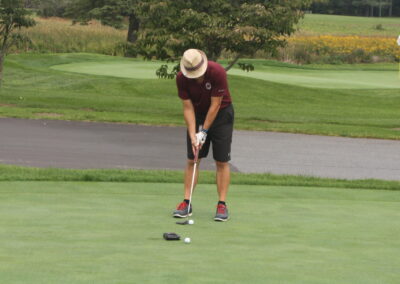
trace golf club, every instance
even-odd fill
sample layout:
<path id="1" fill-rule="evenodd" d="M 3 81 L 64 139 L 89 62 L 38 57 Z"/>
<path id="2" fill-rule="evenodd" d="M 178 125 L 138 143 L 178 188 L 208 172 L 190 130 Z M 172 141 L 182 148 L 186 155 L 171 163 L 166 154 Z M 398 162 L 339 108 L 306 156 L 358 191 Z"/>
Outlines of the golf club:
<path id="1" fill-rule="evenodd" d="M 200 147 L 197 147 L 194 154 L 194 165 L 192 178 L 191 183 L 190 194 L 189 199 L 188 210 L 188 214 L 186 218 L 190 217 L 189 216 L 191 205 L 195 179 L 197 166 L 198 166 L 198 162 Z M 175 223 L 181 225 L 185 225 L 189 224 L 189 220 L 187 219 L 184 221 L 179 221 Z"/>

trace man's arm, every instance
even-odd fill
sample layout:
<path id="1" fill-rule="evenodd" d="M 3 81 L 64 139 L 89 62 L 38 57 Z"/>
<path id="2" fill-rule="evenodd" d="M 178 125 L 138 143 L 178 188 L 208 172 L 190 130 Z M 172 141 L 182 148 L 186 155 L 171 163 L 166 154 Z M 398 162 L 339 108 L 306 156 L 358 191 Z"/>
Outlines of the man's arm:
<path id="1" fill-rule="evenodd" d="M 195 113 L 193 105 L 190 99 L 185 99 L 187 100 L 182 100 L 183 106 L 183 113 L 186 124 L 190 138 L 192 143 L 192 147 L 195 147 L 196 141 L 196 126 Z M 195 148 L 193 148 L 193 153 L 195 152 Z"/>
<path id="2" fill-rule="evenodd" d="M 223 97 L 222 96 L 220 97 L 211 97 L 211 104 L 207 113 L 207 114 L 203 127 L 204 129 L 209 130 L 217 115 L 221 105 Z"/>

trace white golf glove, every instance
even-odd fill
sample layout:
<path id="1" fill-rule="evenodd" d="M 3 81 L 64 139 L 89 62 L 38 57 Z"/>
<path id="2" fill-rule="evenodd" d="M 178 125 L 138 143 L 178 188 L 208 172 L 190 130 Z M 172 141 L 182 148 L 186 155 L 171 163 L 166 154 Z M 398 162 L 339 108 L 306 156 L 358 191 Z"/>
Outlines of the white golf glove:
<path id="1" fill-rule="evenodd" d="M 197 133 L 196 134 L 196 147 L 197 147 L 204 144 L 206 140 L 207 136 L 207 132 L 203 130 Z"/>

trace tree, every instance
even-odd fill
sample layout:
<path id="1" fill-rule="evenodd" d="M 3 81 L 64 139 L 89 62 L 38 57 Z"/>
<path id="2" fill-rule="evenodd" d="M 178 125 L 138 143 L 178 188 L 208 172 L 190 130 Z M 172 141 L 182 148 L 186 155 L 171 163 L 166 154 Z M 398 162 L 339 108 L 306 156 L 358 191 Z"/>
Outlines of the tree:
<path id="1" fill-rule="evenodd" d="M 137 38 L 137 33 L 140 27 L 140 23 L 137 9 L 139 0 L 75 0 L 68 6 L 66 15 L 71 17 L 77 21 L 85 23 L 92 19 L 96 19 L 100 20 L 102 24 L 114 27 L 119 29 L 123 27 L 124 19 L 128 18 L 128 26 L 127 41 L 131 43 L 135 42 Z"/>
<path id="2" fill-rule="evenodd" d="M 29 16 L 30 12 L 24 8 L 24 3 L 20 0 L 0 0 L 0 86 L 1 86 L 3 75 L 3 66 L 6 54 L 11 46 L 16 44 L 21 41 L 26 40 L 22 35 L 16 32 L 18 30 L 24 27 L 30 27 L 35 24 L 34 20 Z"/>
<path id="3" fill-rule="evenodd" d="M 140 6 L 143 17 L 142 28 L 139 32 L 139 37 L 137 44 L 140 51 L 146 58 L 153 58 L 176 61 L 187 48 L 196 48 L 204 50 L 210 59 L 216 61 L 224 50 L 234 54 L 234 60 L 226 67 L 227 71 L 242 57 L 250 57 L 260 50 L 272 53 L 285 44 L 285 37 L 291 34 L 296 30 L 295 26 L 303 15 L 302 9 L 307 8 L 311 1 L 301 0 L 244 1 L 240 0 L 163 0 L 165 1 L 149 2 L 144 3 Z"/>
<path id="4" fill-rule="evenodd" d="M 27 8 L 34 9 L 38 9 L 40 5 L 41 0 L 24 0 L 24 7 Z"/>
<path id="5" fill-rule="evenodd" d="M 384 9 L 388 11 L 388 15 L 391 16 L 392 10 L 392 6 L 393 4 L 391 0 L 358 0 L 352 2 L 355 7 L 363 7 L 365 10 L 365 16 L 369 16 L 373 17 L 375 15 L 374 12 L 374 8 L 378 8 L 378 12 L 377 16 L 382 17 L 383 15 L 383 11 Z"/>
<path id="6" fill-rule="evenodd" d="M 391 17 L 393 14 L 398 15 L 396 8 L 398 4 L 400 7 L 400 0 L 338 0 L 314 0 L 312 6 L 312 10 L 314 13 L 331 14 L 347 15 L 366 16 L 387 16 Z M 375 13 L 376 9 L 377 8 L 378 13 Z"/>
<path id="7" fill-rule="evenodd" d="M 329 0 L 325 1 L 314 1 L 314 2 L 312 6 L 312 11 L 315 13 L 329 14 L 350 15 L 355 15 L 357 9 L 354 9 L 354 7 L 352 3 L 352 0 Z"/>
<path id="8" fill-rule="evenodd" d="M 38 4 L 37 7 L 38 11 L 38 15 L 44 17 L 52 17 L 56 16 L 57 17 L 61 17 L 65 15 L 66 9 L 71 2 L 71 0 L 40 0 L 35 2 L 39 3 Z"/>

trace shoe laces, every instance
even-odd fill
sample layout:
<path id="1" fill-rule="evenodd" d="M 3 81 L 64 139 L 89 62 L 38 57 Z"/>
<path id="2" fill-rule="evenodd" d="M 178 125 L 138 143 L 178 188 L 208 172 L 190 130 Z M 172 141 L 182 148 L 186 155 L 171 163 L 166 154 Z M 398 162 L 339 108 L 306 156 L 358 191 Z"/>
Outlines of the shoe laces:
<path id="1" fill-rule="evenodd" d="M 226 206 L 222 204 L 218 204 L 217 206 L 217 210 L 218 214 L 225 214 L 226 208 Z"/>
<path id="2" fill-rule="evenodd" d="M 187 206 L 186 202 L 182 202 L 178 205 L 177 210 L 185 210 L 188 205 Z"/>

